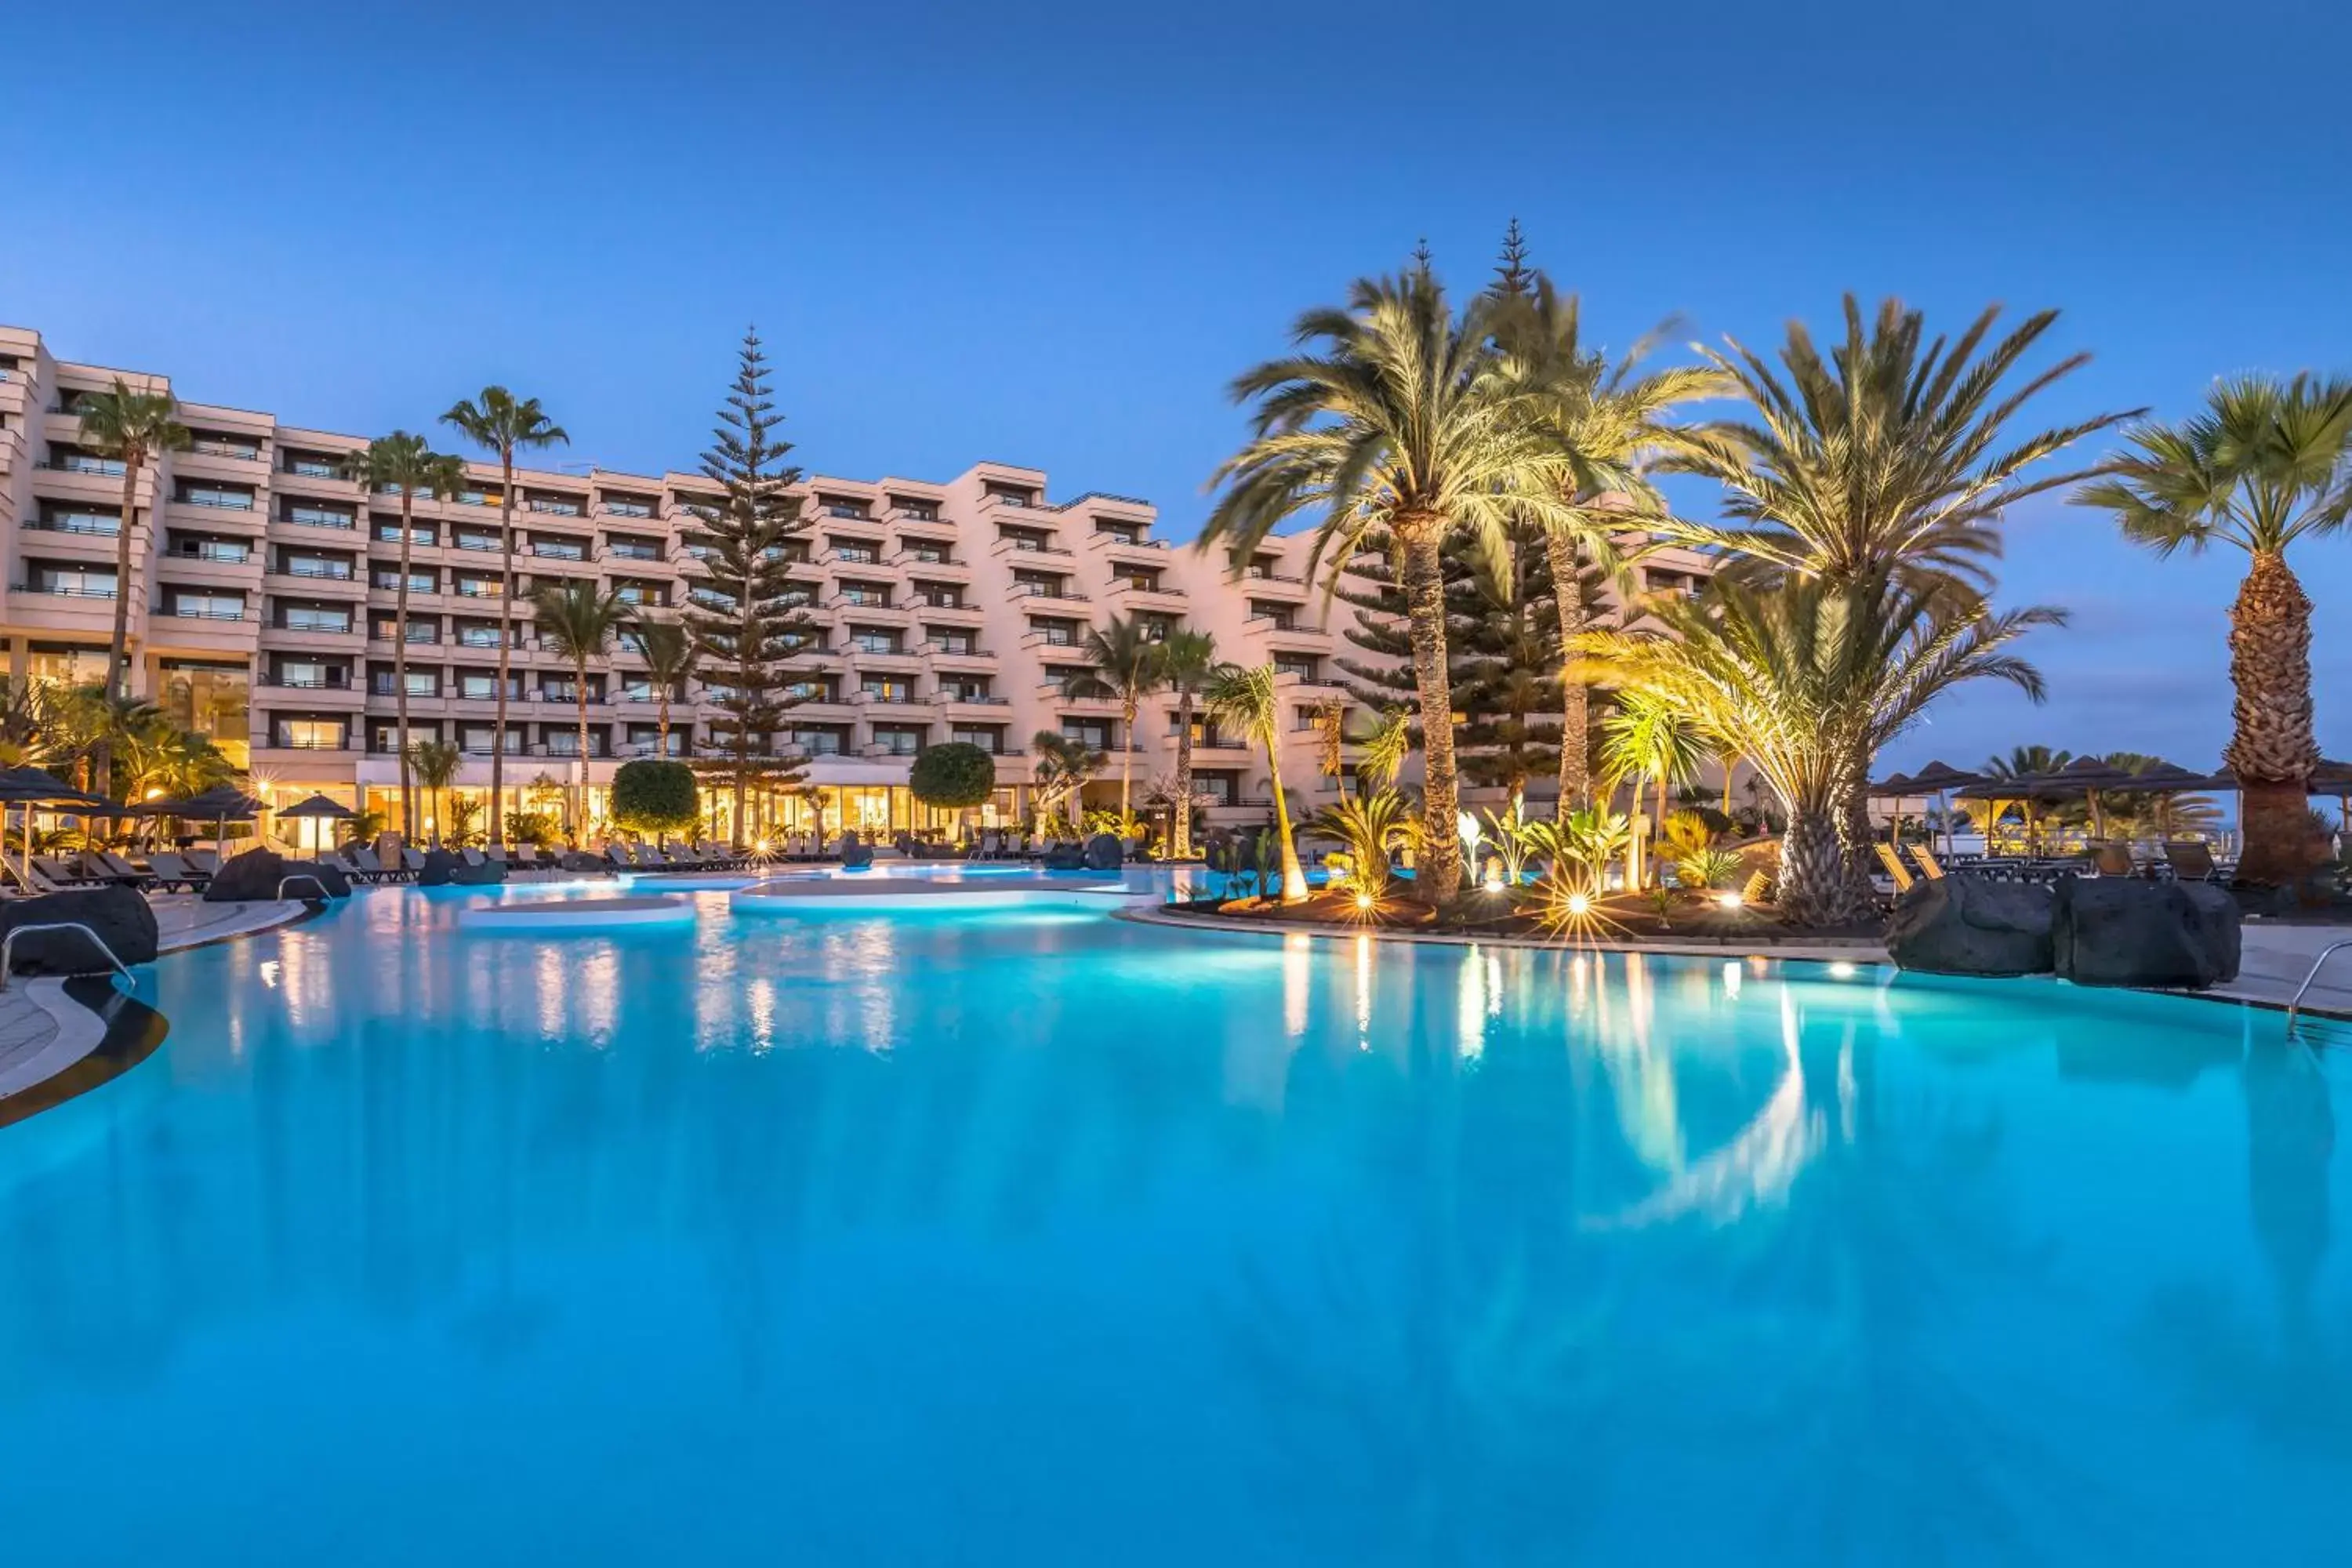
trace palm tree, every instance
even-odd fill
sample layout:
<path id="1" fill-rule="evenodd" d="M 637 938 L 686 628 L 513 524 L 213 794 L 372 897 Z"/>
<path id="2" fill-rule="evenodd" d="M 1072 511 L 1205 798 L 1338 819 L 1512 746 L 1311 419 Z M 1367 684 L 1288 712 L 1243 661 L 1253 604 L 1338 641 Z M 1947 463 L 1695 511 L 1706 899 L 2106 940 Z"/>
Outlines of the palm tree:
<path id="1" fill-rule="evenodd" d="M 457 429 L 475 444 L 498 454 L 501 471 L 500 510 L 502 595 L 511 595 L 514 585 L 513 548 L 514 458 L 516 451 L 540 449 L 569 442 L 568 434 L 547 416 L 535 397 L 518 401 L 503 385 L 486 386 L 478 399 L 463 399 L 440 416 L 442 422 Z M 500 606 L 500 640 L 494 743 L 491 754 L 489 845 L 494 851 L 503 844 L 503 759 L 505 752 L 512 635 L 504 600 Z"/>
<path id="2" fill-rule="evenodd" d="M 1121 702 L 1123 743 L 1120 750 L 1120 815 L 1123 833 L 1131 831 L 1130 794 L 1132 759 L 1136 746 L 1135 725 L 1141 699 L 1162 685 L 1162 646 L 1152 627 L 1140 617 L 1113 615 L 1107 626 L 1090 629 L 1083 648 L 1096 670 L 1097 687 Z"/>
<path id="3" fill-rule="evenodd" d="M 406 659 L 415 498 L 422 491 L 446 500 L 461 492 L 466 479 L 462 462 L 455 457 L 433 452 L 423 437 L 397 430 L 347 456 L 342 468 L 346 477 L 375 492 L 396 491 L 400 498 L 401 540 L 394 618 L 394 679 L 396 703 L 396 750 L 399 757 L 403 837 L 411 842 L 415 837 L 415 795 L 409 763 L 410 727 Z"/>
<path id="4" fill-rule="evenodd" d="M 580 784 L 573 821 L 574 842 L 584 841 L 588 818 L 587 767 L 590 753 L 588 715 L 588 667 L 591 661 L 604 658 L 616 633 L 634 620 L 633 607 L 614 590 L 599 591 L 592 580 L 580 579 L 541 584 L 530 595 L 535 624 L 542 638 L 574 666 Z"/>
<path id="5" fill-rule="evenodd" d="M 1854 581 L 1885 568 L 1983 587 L 2000 549 L 1998 517 L 2019 500 L 2080 481 L 2086 471 L 2033 476 L 2026 471 L 2081 438 L 2142 412 L 2108 413 L 2017 437 L 2004 428 L 2029 401 L 2089 361 L 2086 353 L 2073 354 L 2006 391 L 2002 384 L 2058 318 L 2055 310 L 2035 313 L 1979 356 L 2000 313 L 1989 307 L 1953 342 L 1925 339 L 1924 313 L 1889 298 L 1868 322 L 1851 294 L 1843 297 L 1844 339 L 1825 358 L 1801 322 L 1790 323 L 1778 373 L 1758 353 L 1730 339 L 1727 352 L 1703 351 L 1750 413 L 1683 430 L 1659 458 L 1659 469 L 1711 478 L 1726 489 L 1727 529 L 1660 519 L 1650 526 L 1704 546 L 1725 546 L 1767 570 Z"/>
<path id="6" fill-rule="evenodd" d="M 1177 760 L 1175 782 L 1176 805 L 1171 829 L 1170 853 L 1172 859 L 1189 859 L 1192 854 L 1192 804 L 1193 779 L 1192 722 L 1196 701 L 1221 669 L 1213 634 L 1185 629 L 1171 630 L 1159 646 L 1159 679 L 1176 695 L 1177 703 Z"/>
<path id="7" fill-rule="evenodd" d="M 1676 784 L 1696 777 L 1709 751 L 1690 717 L 1670 699 L 1639 689 L 1626 692 L 1602 723 L 1601 770 L 1610 792 L 1630 779 L 1633 784 L 1631 816 L 1642 817 L 1645 783 L 1654 784 L 1657 809 L 1649 825 L 1648 837 L 1654 841 L 1665 818 L 1669 791 Z"/>
<path id="8" fill-rule="evenodd" d="M 1736 341 L 1706 356 L 1749 407 L 1748 416 L 1687 429 L 1659 459 L 1660 469 L 1712 478 L 1726 489 L 1727 527 L 1656 520 L 1653 530 L 1734 553 L 1733 571 L 1822 576 L 1837 583 L 1864 581 L 1884 569 L 1970 597 L 1987 590 L 2001 543 L 1996 524 L 2004 509 L 2027 497 L 2077 482 L 2093 470 L 2038 475 L 2042 459 L 2140 411 L 2108 413 L 2019 437 L 2006 428 L 2029 402 L 2088 361 L 2081 353 L 2005 386 L 2058 314 L 2040 311 L 1987 347 L 2000 309 L 1989 307 L 1954 341 L 1926 339 L 1924 314 L 1889 298 L 1868 321 L 1852 294 L 1843 299 L 1844 338 L 1825 357 L 1801 322 L 1790 324 L 1778 371 Z M 1849 758 L 1847 793 L 1836 808 L 1847 879 L 1857 900 L 1869 889 L 1873 835 L 1867 809 L 1867 758 Z"/>
<path id="9" fill-rule="evenodd" d="M 431 792 L 433 809 L 432 842 L 437 845 L 441 840 L 442 810 L 441 802 L 442 792 L 456 780 L 464 763 L 464 753 L 456 743 L 432 739 L 412 742 L 409 752 L 409 766 L 419 788 Z"/>
<path id="10" fill-rule="evenodd" d="M 81 395 L 73 406 L 80 421 L 79 441 L 103 457 L 121 462 L 123 473 L 116 555 L 115 589 L 111 632 L 104 686 L 109 694 L 124 691 L 127 673 L 132 542 L 137 523 L 137 488 L 146 465 L 163 454 L 188 448 L 192 434 L 174 418 L 176 402 L 168 392 L 135 392 L 119 376 L 110 392 Z M 110 784 L 110 752 L 102 745 L 95 759 L 98 787 L 102 794 Z"/>
<path id="11" fill-rule="evenodd" d="M 2112 511 L 2126 538 L 2168 557 L 2182 548 L 2198 554 L 2216 542 L 2246 552 L 2252 563 L 2231 610 L 2231 671 L 2234 688 L 2233 732 L 2224 754 L 2242 793 L 2244 845 L 2238 875 L 2246 881 L 2282 885 L 2300 879 L 2313 864 L 2312 837 L 2306 827 L 2306 792 L 2320 753 L 2314 731 L 2309 655 L 2311 603 L 2284 557 L 2296 540 L 2335 533 L 2352 517 L 2352 380 L 2298 374 L 2289 381 L 2247 375 L 2216 384 L 2203 410 L 2176 426 L 2145 424 L 2129 432 L 2130 447 L 2108 477 L 2077 490 L 2075 502 Z"/>
<path id="12" fill-rule="evenodd" d="M 1031 748 L 1037 759 L 1033 774 L 1033 802 L 1040 818 L 1057 814 L 1064 800 L 1077 798 L 1087 782 L 1098 773 L 1106 759 L 1104 754 L 1056 731 L 1040 730 L 1032 736 Z"/>
<path id="13" fill-rule="evenodd" d="M 1793 925 L 1834 923 L 1862 912 L 1844 868 L 1835 816 L 1851 786 L 1851 768 L 1917 719 L 1933 700 L 1958 684 L 1982 678 L 2007 680 L 2040 701 L 2042 685 L 2034 668 L 2003 649 L 2029 629 L 2063 620 L 2058 612 L 2038 608 L 1995 615 L 1979 601 L 1935 584 L 1906 583 L 1884 569 L 1847 584 L 1794 575 L 1772 584 L 1719 581 L 1706 598 L 1660 605 L 1652 629 L 1586 632 L 1578 641 L 1588 677 L 1674 703 L 1717 750 L 1737 750 L 1779 797 L 1786 816 L 1780 859 L 1780 912 Z"/>
<path id="14" fill-rule="evenodd" d="M 2028 845 L 2035 843 L 2037 798 L 2029 786 L 2020 785 L 2013 781 L 2056 773 L 2074 760 L 2071 750 L 2021 744 L 2013 746 L 2006 756 L 1990 756 L 1980 772 L 1992 785 L 1982 794 L 1986 804 L 1986 837 L 1990 847 L 1992 828 L 2013 805 L 2021 808 Z"/>
<path id="15" fill-rule="evenodd" d="M 1282 903 L 1290 904 L 1304 902 L 1308 895 L 1293 838 L 1286 797 L 1280 773 L 1279 755 L 1282 740 L 1282 702 L 1274 668 L 1270 663 L 1255 667 L 1223 666 L 1206 687 L 1205 694 L 1210 711 L 1241 736 L 1262 746 L 1266 752 L 1281 858 Z"/>
<path id="16" fill-rule="evenodd" d="M 1356 742 L 1361 750 L 1357 770 L 1359 794 L 1369 780 L 1376 788 L 1392 786 L 1412 750 L 1412 717 L 1406 710 L 1397 709 L 1376 713 L 1370 727 L 1358 736 Z"/>
<path id="17" fill-rule="evenodd" d="M 1512 372 L 1526 382 L 1537 420 L 1559 448 L 1565 510 L 1562 520 L 1545 531 L 1544 541 L 1564 640 L 1588 628 L 1588 604 L 1579 590 L 1586 561 L 1617 572 L 1639 552 L 1622 549 L 1624 535 L 1668 510 L 1643 471 L 1647 458 L 1681 438 L 1672 416 L 1685 404 L 1718 395 L 1727 383 L 1712 367 L 1643 368 L 1643 360 L 1673 324 L 1665 322 L 1612 363 L 1603 353 L 1583 344 L 1578 296 L 1559 294 L 1548 277 L 1536 273 L 1532 286 L 1505 312 L 1500 339 Z M 1590 691 L 1584 681 L 1563 679 L 1558 812 L 1562 818 L 1591 795 Z"/>
<path id="18" fill-rule="evenodd" d="M 667 758 L 671 698 L 695 673 L 701 651 L 684 626 L 677 622 L 640 616 L 628 626 L 624 635 L 647 666 L 648 680 L 656 692 L 658 754 Z"/>
<path id="19" fill-rule="evenodd" d="M 1462 855 L 1454 826 L 1458 805 L 1441 545 L 1465 533 L 1475 548 L 1501 554 L 1510 521 L 1518 516 L 1544 526 L 1572 526 L 1556 444 L 1543 438 L 1491 351 L 1504 301 L 1475 297 L 1455 316 L 1440 284 L 1424 262 L 1398 278 L 1359 280 L 1343 309 L 1315 309 L 1299 317 L 1292 333 L 1300 352 L 1252 368 L 1233 384 L 1237 401 L 1256 402 L 1252 439 L 1215 476 L 1223 488 L 1197 545 L 1226 549 L 1237 563 L 1281 523 L 1307 512 L 1322 514 L 1308 565 L 1342 567 L 1370 533 L 1389 533 L 1400 560 L 1423 745 L 1427 858 L 1415 883 L 1419 897 L 1449 902 L 1459 889 Z"/>

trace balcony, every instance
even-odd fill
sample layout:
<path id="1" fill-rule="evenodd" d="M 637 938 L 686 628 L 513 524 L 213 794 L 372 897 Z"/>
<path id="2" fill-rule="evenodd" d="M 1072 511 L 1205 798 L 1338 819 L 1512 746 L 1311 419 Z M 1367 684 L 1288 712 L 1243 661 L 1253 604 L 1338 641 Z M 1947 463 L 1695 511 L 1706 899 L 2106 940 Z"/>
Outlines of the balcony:
<path id="1" fill-rule="evenodd" d="M 1140 538 L 1125 538 L 1110 531 L 1097 531 L 1085 536 L 1084 544 L 1088 552 L 1115 562 L 1123 560 L 1157 565 L 1165 562 L 1167 546 L 1163 542 Z"/>
<path id="2" fill-rule="evenodd" d="M 200 489 L 188 489 L 173 495 L 172 504 L 208 510 L 248 512 L 255 510 L 257 498 L 251 493 Z"/>
<path id="3" fill-rule="evenodd" d="M 1119 613 L 1157 612 L 1182 616 L 1189 608 L 1188 595 L 1182 587 L 1164 584 L 1146 586 L 1129 579 L 1116 581 L 1106 596 L 1106 602 Z"/>
<path id="4" fill-rule="evenodd" d="M 1066 585 L 1051 586 L 1028 583 L 1014 583 L 1009 591 L 1008 597 L 1026 607 L 1045 608 L 1055 606 L 1087 606 L 1089 603 L 1087 595 Z"/>
<path id="5" fill-rule="evenodd" d="M 126 466 L 122 461 L 77 454 L 70 454 L 51 458 L 36 463 L 33 467 L 41 471 L 115 479 L 119 481 L 125 475 Z"/>
<path id="6" fill-rule="evenodd" d="M 1076 559 L 1074 552 L 1049 543 L 1024 539 L 1006 538 L 998 540 L 991 548 L 991 554 L 999 560 L 1037 557 Z"/>

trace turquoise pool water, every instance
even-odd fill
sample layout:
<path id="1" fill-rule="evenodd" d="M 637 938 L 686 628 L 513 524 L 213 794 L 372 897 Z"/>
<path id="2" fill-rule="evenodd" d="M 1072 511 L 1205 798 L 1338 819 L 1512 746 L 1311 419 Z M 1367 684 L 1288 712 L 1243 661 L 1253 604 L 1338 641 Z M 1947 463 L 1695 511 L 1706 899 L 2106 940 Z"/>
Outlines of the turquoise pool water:
<path id="1" fill-rule="evenodd" d="M 731 918 L 715 891 L 691 931 L 471 939 L 451 924 L 469 893 L 383 890 L 289 932 L 168 959 L 141 988 L 173 1025 L 155 1057 L 94 1093 L 0 1131 L 0 1550 L 9 1564 L 815 1563 L 929 1564 L 2321 1563 L 2352 1542 L 2352 1272 L 2331 1231 L 2348 1181 L 2334 1146 L 2346 1060 L 2285 1043 L 2273 1015 L 2032 985 L 1883 984 L 1872 971 L 1168 932 L 1086 910 Z"/>

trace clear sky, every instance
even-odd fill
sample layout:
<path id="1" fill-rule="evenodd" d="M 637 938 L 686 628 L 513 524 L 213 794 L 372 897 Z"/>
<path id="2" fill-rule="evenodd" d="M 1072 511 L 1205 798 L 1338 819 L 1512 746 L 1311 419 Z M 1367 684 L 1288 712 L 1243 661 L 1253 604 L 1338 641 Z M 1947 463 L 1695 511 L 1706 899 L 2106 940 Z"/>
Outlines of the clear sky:
<path id="1" fill-rule="evenodd" d="M 0 320 L 41 329 L 61 356 L 168 371 L 184 395 L 352 432 L 415 426 L 489 380 L 540 396 L 574 436 L 572 457 L 627 469 L 691 465 L 747 321 L 768 337 L 799 458 L 818 471 L 944 478 L 982 458 L 1046 467 L 1057 495 L 1095 488 L 1150 497 L 1182 538 L 1203 513 L 1202 483 L 1242 429 L 1223 389 L 1235 371 L 1278 350 L 1291 317 L 1428 240 L 1450 278 L 1479 284 L 1510 216 L 1612 342 L 1679 311 L 1695 337 L 1773 342 L 1791 315 L 1826 325 L 1842 290 L 1900 294 L 1952 325 L 1989 302 L 2063 309 L 2056 342 L 2098 356 L 2043 405 L 2047 420 L 2143 404 L 2177 416 L 2230 370 L 2352 369 L 2352 20 L 2326 4 L 1979 0 L 1969 5 L 1687 0 L 1681 6 L 1447 5 L 778 5 L 584 0 L 561 5 L 19 4 L 0 25 L 16 153 L 0 216 Z M 2075 626 L 2032 645 L 2053 688 L 2046 711 L 1993 694 L 1955 700 L 1887 760 L 1971 763 L 2012 741 L 2150 751 L 2211 766 L 2229 727 L 2224 615 L 2242 560 L 2154 562 L 2125 549 L 2100 518 L 2050 502 L 2014 517 L 2003 598 L 2069 605 Z M 2350 539 L 2316 542 L 2296 562 L 2321 606 L 2315 654 L 2323 742 L 2351 753 Z"/>

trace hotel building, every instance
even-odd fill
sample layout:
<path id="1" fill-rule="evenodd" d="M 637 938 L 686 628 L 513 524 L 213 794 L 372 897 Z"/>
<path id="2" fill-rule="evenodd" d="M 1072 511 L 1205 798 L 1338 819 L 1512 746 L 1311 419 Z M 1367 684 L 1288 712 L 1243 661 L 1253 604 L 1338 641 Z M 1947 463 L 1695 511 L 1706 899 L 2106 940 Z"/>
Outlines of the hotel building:
<path id="1" fill-rule="evenodd" d="M 0 326 L 0 637 L 11 679 L 89 683 L 101 679 L 118 594 L 128 594 L 132 689 L 215 742 L 278 799 L 312 792 L 397 815 L 394 616 L 401 541 L 398 502 L 341 476 L 366 438 L 281 424 L 274 416 L 187 400 L 167 377 L 57 361 L 35 331 Z M 944 482 L 811 476 L 801 489 L 807 529 L 791 546 L 823 644 L 801 660 L 806 699 L 786 719 L 810 783 L 824 791 L 826 826 L 887 831 L 933 821 L 906 789 L 910 758 L 928 743 L 965 741 L 996 753 L 1001 790 L 984 816 L 1010 822 L 1027 805 L 1033 734 L 1055 730 L 1112 753 L 1088 804 L 1115 804 L 1119 755 L 1126 749 L 1138 794 L 1175 771 L 1174 701 L 1147 699 L 1129 735 L 1118 702 L 1076 693 L 1087 632 L 1118 613 L 1212 632 L 1224 658 L 1277 666 L 1290 711 L 1283 777 L 1311 805 L 1330 798 L 1315 714 L 1335 698 L 1336 638 L 1305 575 L 1306 539 L 1271 539 L 1241 566 L 1158 539 L 1150 503 L 1100 492 L 1053 500 L 1043 470 L 985 461 Z M 474 461 L 464 495 L 415 504 L 406 657 L 411 737 L 454 742 L 468 757 L 457 791 L 483 795 L 495 745 L 499 639 L 512 642 L 504 777 L 512 810 L 584 777 L 595 802 L 620 762 L 656 752 L 656 693 L 625 645 L 589 669 L 589 753 L 579 753 L 574 668 L 538 638 L 524 595 L 546 581 L 588 578 L 658 615 L 707 592 L 687 507 L 716 496 L 700 474 L 635 475 L 585 467 L 516 470 L 514 581 L 501 577 L 498 468 Z M 74 402 L 120 377 L 136 389 L 172 393 L 193 441 L 142 473 L 128 584 L 116 581 L 122 469 L 83 446 Z M 1272 803 L 1264 756 L 1196 721 L 1195 780 L 1213 822 L 1264 822 Z M 671 752 L 709 756 L 715 708 L 697 688 L 672 701 Z M 1696 581 L 1706 563 L 1689 556 L 1651 569 Z"/>

